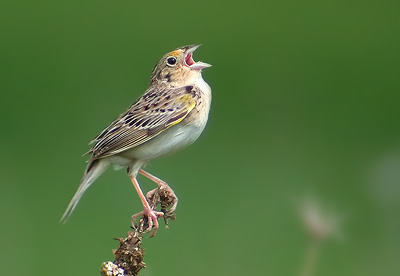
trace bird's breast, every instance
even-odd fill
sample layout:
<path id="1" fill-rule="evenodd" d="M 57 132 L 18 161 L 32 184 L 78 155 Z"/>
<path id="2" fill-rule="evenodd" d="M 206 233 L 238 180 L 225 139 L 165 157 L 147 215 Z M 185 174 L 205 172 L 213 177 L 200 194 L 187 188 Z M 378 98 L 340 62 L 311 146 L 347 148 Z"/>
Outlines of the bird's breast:
<path id="1" fill-rule="evenodd" d="M 199 88 L 199 93 L 196 98 L 196 107 L 179 123 L 170 127 L 150 140 L 140 145 L 120 153 L 119 155 L 126 158 L 147 161 L 175 152 L 191 144 L 200 136 L 206 125 L 211 103 L 211 90 L 207 83 L 201 78 L 193 84 Z"/>

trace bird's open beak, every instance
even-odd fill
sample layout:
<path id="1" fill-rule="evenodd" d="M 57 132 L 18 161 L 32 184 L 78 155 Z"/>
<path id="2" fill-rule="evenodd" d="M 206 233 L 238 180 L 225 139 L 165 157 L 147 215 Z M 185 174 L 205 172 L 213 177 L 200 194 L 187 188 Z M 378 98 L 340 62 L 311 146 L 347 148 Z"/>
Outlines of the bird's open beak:
<path id="1" fill-rule="evenodd" d="M 190 69 L 195 70 L 201 70 L 205 68 L 211 67 L 212 65 L 200 61 L 196 62 L 193 59 L 193 53 L 196 49 L 200 47 L 202 45 L 192 45 L 184 47 L 185 55 L 186 53 L 185 60 L 185 65 L 189 67 Z"/>

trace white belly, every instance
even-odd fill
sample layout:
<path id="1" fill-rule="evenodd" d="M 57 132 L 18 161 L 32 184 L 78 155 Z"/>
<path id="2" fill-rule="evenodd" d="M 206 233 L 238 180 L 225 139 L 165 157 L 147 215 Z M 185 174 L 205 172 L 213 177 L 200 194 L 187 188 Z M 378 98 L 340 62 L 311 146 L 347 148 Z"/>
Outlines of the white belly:
<path id="1" fill-rule="evenodd" d="M 141 145 L 134 148 L 121 153 L 121 156 L 132 158 L 144 161 L 148 161 L 174 152 L 179 150 L 189 145 L 195 141 L 199 136 L 203 130 L 205 125 L 201 129 L 197 126 L 191 125 L 182 126 L 178 125 L 173 126 L 157 136 Z"/>

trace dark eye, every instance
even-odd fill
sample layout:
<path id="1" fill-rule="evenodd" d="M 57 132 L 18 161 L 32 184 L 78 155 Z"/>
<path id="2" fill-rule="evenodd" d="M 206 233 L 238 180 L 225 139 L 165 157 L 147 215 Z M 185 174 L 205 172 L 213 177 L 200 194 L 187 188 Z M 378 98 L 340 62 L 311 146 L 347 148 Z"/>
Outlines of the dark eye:
<path id="1" fill-rule="evenodd" d="M 176 59 L 175 57 L 171 57 L 167 58 L 167 64 L 171 66 L 175 65 L 177 60 Z"/>

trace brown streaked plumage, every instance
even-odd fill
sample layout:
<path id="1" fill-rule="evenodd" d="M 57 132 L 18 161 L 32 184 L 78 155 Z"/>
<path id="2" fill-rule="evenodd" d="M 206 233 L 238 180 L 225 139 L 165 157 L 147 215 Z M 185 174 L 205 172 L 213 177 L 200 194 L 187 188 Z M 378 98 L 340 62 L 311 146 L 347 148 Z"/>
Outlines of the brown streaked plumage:
<path id="1" fill-rule="evenodd" d="M 169 89 L 165 88 L 157 89 L 150 89 L 135 103 L 123 114 L 92 141 L 96 143 L 87 154 L 92 153 L 91 159 L 96 159 L 105 157 L 116 154 L 129 148 L 137 146 L 149 140 L 163 131 L 183 120 L 195 106 L 198 96 L 198 89 L 191 86 Z"/>

